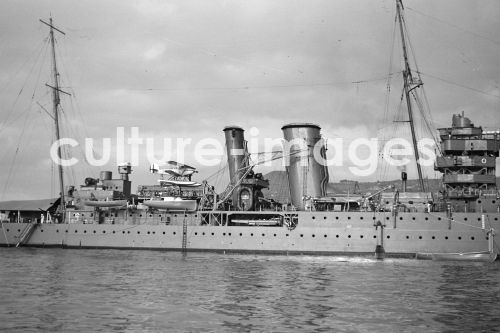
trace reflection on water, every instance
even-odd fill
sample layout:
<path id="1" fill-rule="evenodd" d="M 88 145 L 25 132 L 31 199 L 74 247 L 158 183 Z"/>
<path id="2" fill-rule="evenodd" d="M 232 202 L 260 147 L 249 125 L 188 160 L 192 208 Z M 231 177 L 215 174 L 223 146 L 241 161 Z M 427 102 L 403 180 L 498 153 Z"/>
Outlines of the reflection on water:
<path id="1" fill-rule="evenodd" d="M 43 331 L 77 332 L 86 331 L 135 331 L 148 332 L 177 331 L 252 332 L 256 331 L 299 332 L 395 332 L 490 331 L 497 329 L 500 316 L 498 309 L 500 270 L 500 264 L 448 263 L 393 259 L 381 261 L 358 258 L 291 256 L 228 255 L 201 253 L 187 253 L 148 251 L 35 249 L 1 248 L 0 253 L 0 328 L 10 332 Z"/>

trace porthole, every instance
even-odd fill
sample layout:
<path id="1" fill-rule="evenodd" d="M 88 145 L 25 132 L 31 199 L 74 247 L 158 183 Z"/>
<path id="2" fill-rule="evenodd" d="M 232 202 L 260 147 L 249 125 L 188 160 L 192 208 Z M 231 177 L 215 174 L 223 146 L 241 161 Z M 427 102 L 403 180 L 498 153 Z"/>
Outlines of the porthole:
<path id="1" fill-rule="evenodd" d="M 425 217 L 425 220 L 428 221 L 430 219 L 427 217 Z"/>
<path id="2" fill-rule="evenodd" d="M 328 219 L 327 218 L 327 216 L 324 216 L 324 220 Z"/>
<path id="3" fill-rule="evenodd" d="M 78 233 L 78 230 L 75 230 L 75 233 Z"/>
<path id="4" fill-rule="evenodd" d="M 253 237 L 255 235 L 252 233 L 249 235 Z"/>
<path id="5" fill-rule="evenodd" d="M 460 236 L 458 236 L 458 240 L 461 240 L 463 238 Z"/>
<path id="6" fill-rule="evenodd" d="M 351 238 L 351 235 L 348 235 L 348 238 Z"/>
<path id="7" fill-rule="evenodd" d="M 389 220 L 391 218 L 387 216 L 386 219 L 387 220 Z"/>
<path id="8" fill-rule="evenodd" d="M 313 221 L 315 218 L 315 216 L 312 216 Z"/>
<path id="9" fill-rule="evenodd" d="M 390 239 L 390 235 L 386 235 L 388 236 L 385 238 Z"/>
<path id="10" fill-rule="evenodd" d="M 435 238 L 435 236 L 430 237 L 434 240 Z"/>
<path id="11" fill-rule="evenodd" d="M 140 234 L 140 231 L 137 231 L 137 234 Z"/>
<path id="12" fill-rule="evenodd" d="M 147 234 L 150 234 L 150 231 L 147 231 Z"/>
<path id="13" fill-rule="evenodd" d="M 155 231 L 153 231 L 152 234 L 155 234 Z"/>
<path id="14" fill-rule="evenodd" d="M 420 241 L 422 238 L 422 236 L 419 236 Z"/>
<path id="15" fill-rule="evenodd" d="M 362 235 L 360 235 L 361 240 L 364 236 Z"/>
<path id="16" fill-rule="evenodd" d="M 41 233 L 42 232 L 45 230 L 41 229 Z"/>
<path id="17" fill-rule="evenodd" d="M 289 234 L 287 232 L 286 237 L 289 237 Z"/>
<path id="18" fill-rule="evenodd" d="M 104 229 L 102 232 L 103 234 L 107 232 L 105 231 Z"/>
<path id="19" fill-rule="evenodd" d="M 122 234 L 125 234 L 125 231 L 122 231 Z"/>
<path id="20" fill-rule="evenodd" d="M 376 239 L 378 237 L 375 235 L 373 235 L 373 238 Z"/>
<path id="21" fill-rule="evenodd" d="M 195 237 L 198 233 L 196 232 L 194 233 Z"/>
<path id="22" fill-rule="evenodd" d="M 152 213 L 151 215 L 150 213 L 149 217 L 153 217 Z"/>
<path id="23" fill-rule="evenodd" d="M 128 234 L 130 234 L 130 231 L 127 231 Z"/>
<path id="24" fill-rule="evenodd" d="M 222 235 L 225 236 L 226 234 L 224 231 Z"/>
<path id="25" fill-rule="evenodd" d="M 360 220 L 363 220 L 365 218 L 362 216 L 360 216 Z"/>
<path id="26" fill-rule="evenodd" d="M 412 220 L 416 220 L 416 219 L 413 215 Z"/>
<path id="27" fill-rule="evenodd" d="M 334 218 L 337 220 L 340 218 L 337 216 Z"/>
<path id="28" fill-rule="evenodd" d="M 211 235 L 214 236 L 214 232 L 212 232 Z M 175 233 L 174 232 L 174 234 L 175 234 Z"/>
<path id="29" fill-rule="evenodd" d="M 176 232 L 174 230 L 173 235 L 176 235 Z M 214 233 L 211 234 L 214 235 Z"/>
<path id="30" fill-rule="evenodd" d="M 371 218 L 374 220 L 376 220 L 376 217 L 374 216 Z"/>
<path id="31" fill-rule="evenodd" d="M 475 237 L 473 236 L 471 236 L 471 240 L 475 240 Z"/>
<path id="32" fill-rule="evenodd" d="M 448 236 L 445 236 L 445 240 L 448 240 Z"/>
<path id="33" fill-rule="evenodd" d="M 242 233 L 239 233 L 239 236 L 242 236 Z"/>
<path id="34" fill-rule="evenodd" d="M 56 233 L 59 233 L 59 229 L 56 229 Z"/>
<path id="35" fill-rule="evenodd" d="M 263 232 L 262 234 L 263 238 L 265 235 Z"/>
<path id="36" fill-rule="evenodd" d="M 407 234 L 406 239 L 409 239 L 409 236 Z"/>
<path id="37" fill-rule="evenodd" d="M 324 238 L 327 238 L 327 234 L 326 235 L 325 233 Z"/>
<path id="38" fill-rule="evenodd" d="M 464 221 L 467 221 L 469 219 L 466 217 L 464 217 Z"/>
<path id="39" fill-rule="evenodd" d="M 400 220 L 403 220 L 403 217 L 399 217 Z"/>
<path id="40" fill-rule="evenodd" d="M 203 237 L 205 234 L 205 232 L 202 232 Z"/>
<path id="41" fill-rule="evenodd" d="M 492 200 L 492 204 L 495 204 L 496 202 L 496 200 Z"/>
<path id="42" fill-rule="evenodd" d="M 277 237 L 277 234 L 274 234 L 274 237 Z"/>
<path id="43" fill-rule="evenodd" d="M 96 230 L 93 230 L 94 235 L 96 232 Z"/>
<path id="44" fill-rule="evenodd" d="M 66 228 L 65 232 L 68 233 L 68 230 Z"/>
<path id="45" fill-rule="evenodd" d="M 350 218 L 352 217 L 348 216 L 348 220 L 352 219 Z"/>
<path id="46" fill-rule="evenodd" d="M 312 234 L 313 239 L 315 236 L 315 234 Z"/>
<path id="47" fill-rule="evenodd" d="M 482 201 L 481 200 L 477 200 L 478 203 L 482 203 Z"/>
<path id="48" fill-rule="evenodd" d="M 339 235 L 337 233 L 336 238 L 339 238 Z"/>
<path id="49" fill-rule="evenodd" d="M 300 237 L 303 237 L 303 234 L 300 234 Z"/>
<path id="50" fill-rule="evenodd" d="M 438 217 L 438 221 L 441 221 L 442 220 L 441 217 Z"/>
<path id="51" fill-rule="evenodd" d="M 16 230 L 19 232 L 21 232 L 21 229 Z"/>
<path id="52" fill-rule="evenodd" d="M 164 236 L 166 233 L 165 231 L 162 232 Z"/>

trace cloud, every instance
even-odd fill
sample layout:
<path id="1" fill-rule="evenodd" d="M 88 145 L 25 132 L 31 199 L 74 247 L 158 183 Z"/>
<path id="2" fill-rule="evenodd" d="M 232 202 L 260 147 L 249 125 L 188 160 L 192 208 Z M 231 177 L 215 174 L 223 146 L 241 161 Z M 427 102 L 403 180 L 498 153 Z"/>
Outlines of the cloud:
<path id="1" fill-rule="evenodd" d="M 72 99 L 62 96 L 65 123 L 69 121 L 73 131 L 99 140 L 115 132 L 117 126 L 139 127 L 141 131 L 155 137 L 213 137 L 223 141 L 222 127 L 229 124 L 237 124 L 247 129 L 256 126 L 264 136 L 281 137 L 281 125 L 292 122 L 310 122 L 320 124 L 325 134 L 339 133 L 347 139 L 361 136 L 376 137 L 380 128 L 389 126 L 401 104 L 400 46 L 396 40 L 393 53 L 391 48 L 394 24 L 394 1 L 330 0 L 296 1 L 281 0 L 227 1 L 74 1 L 0 1 L 0 42 L 0 115 L 8 127 L 0 133 L 7 157 L 13 155 L 29 109 L 29 133 L 20 143 L 38 161 L 49 153 L 41 145 L 52 140 L 50 120 L 36 103 L 42 104 L 50 111 L 51 93 L 43 84 L 51 82 L 48 63 L 50 59 L 46 42 L 49 30 L 37 20 L 52 15 L 57 26 L 66 32 L 65 36 L 56 33 L 61 85 L 73 94 Z M 489 0 L 480 3 L 462 0 L 448 1 L 406 0 L 406 17 L 412 44 L 424 82 L 436 127 L 449 126 L 452 114 L 464 110 L 478 126 L 500 127 L 498 112 L 500 63 L 497 33 L 500 29 L 500 2 Z M 19 173 L 12 183 L 25 185 L 30 174 Z M 132 177 L 142 182 L 149 181 L 150 177 L 137 170 Z M 331 174 L 350 178 L 346 168 L 336 168 Z M 389 98 L 385 75 L 394 72 Z M 48 188 L 49 178 L 39 176 L 40 189 Z M 2 170 L 9 170 L 8 158 L 2 162 Z M 98 169 L 85 171 L 97 175 Z M 4 171 L 0 182 L 5 182 L 6 176 Z"/>

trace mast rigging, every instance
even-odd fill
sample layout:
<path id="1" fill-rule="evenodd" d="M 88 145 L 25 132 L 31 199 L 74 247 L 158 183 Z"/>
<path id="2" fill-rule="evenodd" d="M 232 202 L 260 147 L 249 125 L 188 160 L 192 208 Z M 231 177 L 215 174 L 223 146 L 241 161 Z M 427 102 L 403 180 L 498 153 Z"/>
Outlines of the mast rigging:
<path id="1" fill-rule="evenodd" d="M 50 28 L 50 39 L 52 55 L 53 75 L 53 85 L 46 84 L 53 92 L 53 119 L 55 123 L 56 141 L 60 140 L 59 110 L 60 100 L 60 92 L 65 94 L 70 95 L 70 94 L 60 89 L 59 84 L 59 74 L 57 69 L 57 65 L 55 47 L 55 43 L 54 30 L 64 35 L 65 33 L 53 25 L 52 17 L 51 16 L 48 23 L 40 19 L 40 23 L 41 22 L 46 25 Z M 66 209 L 65 200 L 64 178 L 63 167 L 59 162 L 58 164 L 58 168 L 60 187 L 60 198 L 61 202 L 60 205 L 62 214 L 61 215 L 61 223 L 65 222 Z M 58 145 L 57 151 L 60 159 L 62 158 L 62 150 L 61 145 Z"/>
<path id="2" fill-rule="evenodd" d="M 397 16 L 399 24 L 405 67 L 403 71 L 404 88 L 404 92 L 407 106 L 408 114 L 413 146 L 415 159 L 419 180 L 420 191 L 425 193 L 425 186 L 422 174 L 422 170 L 419 161 L 420 160 L 415 130 L 414 125 L 412 104 L 411 101 L 411 92 L 415 89 L 423 85 L 421 80 L 414 81 L 409 63 L 404 28 L 404 19 L 402 15 L 403 8 L 402 0 L 396 0 L 397 6 Z"/>

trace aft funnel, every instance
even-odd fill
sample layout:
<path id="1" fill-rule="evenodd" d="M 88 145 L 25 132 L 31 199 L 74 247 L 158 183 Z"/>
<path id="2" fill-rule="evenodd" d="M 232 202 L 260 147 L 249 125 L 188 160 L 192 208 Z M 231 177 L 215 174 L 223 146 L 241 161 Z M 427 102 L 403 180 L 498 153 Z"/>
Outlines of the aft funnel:
<path id="1" fill-rule="evenodd" d="M 225 136 L 228 164 L 230 176 L 230 182 L 235 185 L 243 176 L 245 172 L 248 165 L 248 161 L 246 160 L 244 134 L 244 130 L 237 126 L 228 126 L 223 129 Z"/>
<path id="2" fill-rule="evenodd" d="M 284 153 L 290 189 L 291 203 L 299 210 L 307 210 L 312 208 L 311 199 L 326 196 L 326 187 L 328 183 L 328 172 L 326 164 L 326 152 L 320 132 L 321 128 L 317 125 L 308 123 L 294 123 L 285 125 L 282 128 L 285 141 L 284 144 Z"/>

